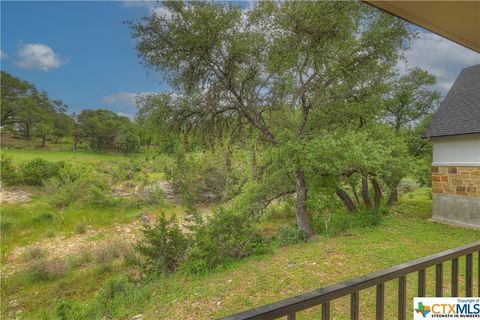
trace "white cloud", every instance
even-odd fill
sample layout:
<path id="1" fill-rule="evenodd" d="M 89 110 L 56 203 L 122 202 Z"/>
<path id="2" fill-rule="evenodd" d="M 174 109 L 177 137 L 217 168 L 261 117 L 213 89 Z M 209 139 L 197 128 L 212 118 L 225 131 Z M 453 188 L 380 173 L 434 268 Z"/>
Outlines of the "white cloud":
<path id="1" fill-rule="evenodd" d="M 125 0 L 127 1 L 122 1 L 123 5 L 127 7 L 142 7 L 148 9 L 148 10 L 150 14 L 154 13 L 160 16 L 162 16 L 168 19 L 169 21 L 171 18 L 171 14 L 168 9 L 165 8 L 160 2 L 156 1 L 135 0 L 131 1 L 132 0 Z"/>
<path id="2" fill-rule="evenodd" d="M 108 104 L 119 104 L 128 106 L 132 107 L 136 107 L 136 101 L 138 97 L 144 96 L 152 93 L 150 92 L 140 92 L 136 93 L 128 92 L 117 92 L 110 95 L 106 96 L 102 98 L 102 102 Z"/>
<path id="3" fill-rule="evenodd" d="M 55 53 L 52 48 L 44 44 L 23 44 L 18 51 L 17 54 L 18 57 L 17 66 L 23 69 L 47 71 L 58 68 L 67 61 Z"/>
<path id="4" fill-rule="evenodd" d="M 119 116 L 123 116 L 128 118 L 133 121 L 135 119 L 135 115 L 133 114 L 125 113 L 121 112 L 117 112 L 115 113 Z"/>
<path id="5" fill-rule="evenodd" d="M 0 59 L 2 59 L 2 60 L 7 58 L 7 55 L 2 51 L 4 50 L 0 50 Z"/>
<path id="6" fill-rule="evenodd" d="M 408 67 L 410 68 L 417 67 L 424 69 L 436 76 L 437 80 L 437 85 L 436 89 L 446 94 L 452 85 L 461 70 L 466 67 L 480 63 L 480 54 L 473 51 L 435 34 L 428 32 L 421 32 L 419 38 L 415 40 L 410 51 L 406 53 L 407 64 L 402 64 L 398 67 L 403 71 Z"/>

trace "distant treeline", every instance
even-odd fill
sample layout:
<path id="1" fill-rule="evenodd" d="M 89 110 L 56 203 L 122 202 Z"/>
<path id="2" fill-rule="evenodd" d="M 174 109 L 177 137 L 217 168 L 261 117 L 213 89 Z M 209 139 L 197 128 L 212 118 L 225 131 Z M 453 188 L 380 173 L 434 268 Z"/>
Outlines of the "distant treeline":
<path id="1" fill-rule="evenodd" d="M 0 124 L 3 130 L 9 131 L 19 138 L 26 139 L 40 138 L 42 147 L 46 146 L 48 140 L 57 143 L 68 137 L 72 138 L 72 147 L 75 151 L 81 142 L 86 142 L 91 150 L 106 151 L 133 152 L 137 151 L 143 143 L 147 144 L 142 137 L 140 128 L 127 117 L 118 115 L 110 110 L 100 109 L 93 110 L 87 109 L 71 114 L 67 113 L 68 107 L 63 101 L 51 99 L 46 92 L 41 92 L 32 84 L 13 76 L 1 70 L 1 120 Z"/>

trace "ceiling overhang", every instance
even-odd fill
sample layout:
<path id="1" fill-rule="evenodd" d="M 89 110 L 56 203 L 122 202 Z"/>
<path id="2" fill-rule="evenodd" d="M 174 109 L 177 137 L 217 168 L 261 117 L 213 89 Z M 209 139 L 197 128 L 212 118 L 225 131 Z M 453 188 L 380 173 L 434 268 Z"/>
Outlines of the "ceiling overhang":
<path id="1" fill-rule="evenodd" d="M 433 32 L 455 42 L 480 53 L 480 1 L 416 1 L 400 0 L 392 1 L 370 0 L 364 0 L 364 2 L 389 13 Z"/>

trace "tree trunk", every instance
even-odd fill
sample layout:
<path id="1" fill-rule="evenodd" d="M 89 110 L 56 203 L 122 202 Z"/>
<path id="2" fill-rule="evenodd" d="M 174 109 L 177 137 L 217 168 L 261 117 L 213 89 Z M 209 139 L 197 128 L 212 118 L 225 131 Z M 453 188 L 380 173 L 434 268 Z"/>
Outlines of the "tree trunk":
<path id="1" fill-rule="evenodd" d="M 304 174 L 301 169 L 297 169 L 295 178 L 296 180 L 296 215 L 298 227 L 301 231 L 303 231 L 307 233 L 309 237 L 313 237 L 314 233 L 310 226 L 308 219 L 307 212 L 307 193 L 308 191 L 306 186 Z"/>
<path id="2" fill-rule="evenodd" d="M 257 163 L 256 152 L 256 147 L 254 143 L 252 146 L 251 165 L 252 175 L 253 181 L 258 182 L 259 180 Z"/>
<path id="3" fill-rule="evenodd" d="M 382 198 L 382 194 L 380 186 L 378 182 L 375 178 L 371 178 L 371 182 L 374 189 L 374 205 L 377 210 L 380 206 L 381 198 Z"/>
<path id="4" fill-rule="evenodd" d="M 46 135 L 42 135 L 42 147 L 44 148 L 46 145 Z"/>
<path id="5" fill-rule="evenodd" d="M 30 139 L 30 125 L 27 123 L 25 123 L 25 137 L 26 139 Z"/>
<path id="6" fill-rule="evenodd" d="M 227 150 L 225 152 L 225 164 L 228 175 L 232 173 L 232 161 L 233 153 L 230 146 L 227 146 Z"/>
<path id="7" fill-rule="evenodd" d="M 368 187 L 368 182 L 367 177 L 368 176 L 364 175 L 362 177 L 362 184 L 361 189 L 362 197 L 364 201 L 366 208 L 371 208 L 371 204 Z"/>
<path id="8" fill-rule="evenodd" d="M 351 182 L 349 182 L 350 188 L 351 186 L 352 192 L 353 194 L 357 205 L 360 205 L 360 201 L 358 195 L 355 185 Z"/>
<path id="9" fill-rule="evenodd" d="M 77 149 L 77 147 L 79 140 L 78 136 L 75 135 L 73 138 L 74 139 L 73 150 L 74 151 L 78 150 Z"/>
<path id="10" fill-rule="evenodd" d="M 390 207 L 395 203 L 398 201 L 398 190 L 397 192 L 398 183 L 395 183 L 392 188 L 387 201 L 387 206 Z"/>
<path id="11" fill-rule="evenodd" d="M 348 194 L 345 190 L 341 188 L 337 188 L 336 191 L 337 196 L 340 198 L 345 205 L 348 211 L 350 212 L 354 212 L 356 211 L 356 207 L 354 203 Z"/>

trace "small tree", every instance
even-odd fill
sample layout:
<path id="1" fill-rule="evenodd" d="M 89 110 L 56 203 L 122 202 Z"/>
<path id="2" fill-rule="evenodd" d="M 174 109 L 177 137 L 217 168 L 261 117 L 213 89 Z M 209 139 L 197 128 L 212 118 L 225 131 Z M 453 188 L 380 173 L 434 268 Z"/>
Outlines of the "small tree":
<path id="1" fill-rule="evenodd" d="M 139 244 L 138 247 L 139 252 L 145 257 L 145 267 L 148 272 L 155 273 L 173 272 L 184 260 L 186 256 L 186 252 L 188 245 L 188 240 L 182 232 L 174 216 L 168 219 L 162 214 L 157 223 L 152 226 L 147 226 L 142 230 L 145 237 L 144 242 Z"/>

